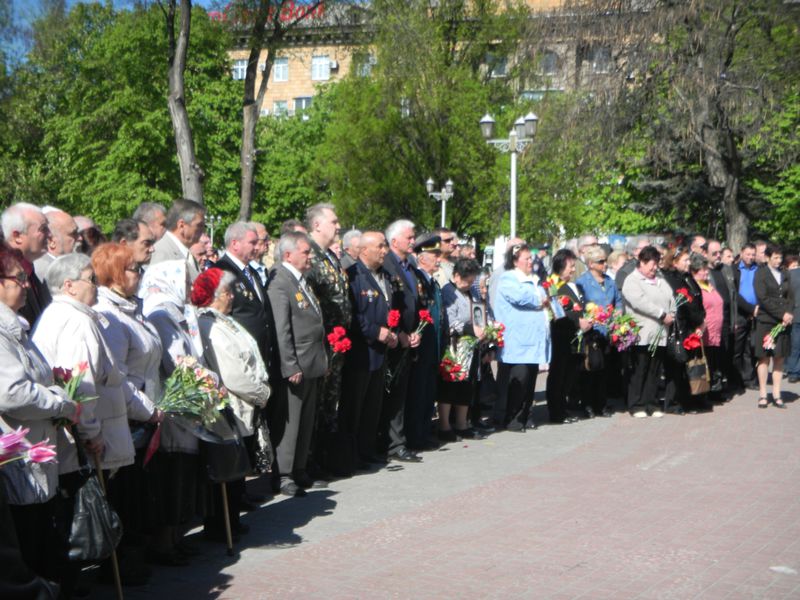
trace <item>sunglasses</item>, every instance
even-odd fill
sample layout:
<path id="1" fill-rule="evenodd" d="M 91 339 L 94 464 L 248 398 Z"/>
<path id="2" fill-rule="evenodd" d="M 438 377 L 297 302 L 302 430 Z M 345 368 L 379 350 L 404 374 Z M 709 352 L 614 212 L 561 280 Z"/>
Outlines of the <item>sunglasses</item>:
<path id="1" fill-rule="evenodd" d="M 15 281 L 17 283 L 21 286 L 23 286 L 29 282 L 29 278 L 27 274 L 23 270 L 16 275 L 12 277 L 7 276 L 0 279 L 9 280 Z"/>

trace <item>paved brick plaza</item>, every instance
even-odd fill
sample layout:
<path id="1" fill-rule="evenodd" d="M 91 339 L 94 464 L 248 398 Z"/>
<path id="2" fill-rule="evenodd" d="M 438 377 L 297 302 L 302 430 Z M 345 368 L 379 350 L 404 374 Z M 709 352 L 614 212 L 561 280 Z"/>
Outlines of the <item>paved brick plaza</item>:
<path id="1" fill-rule="evenodd" d="M 151 586 L 126 589 L 126 598 L 494 598 L 611 599 L 634 598 L 800 598 L 800 402 L 790 402 L 788 410 L 756 410 L 756 392 L 750 392 L 708 414 L 635 421 L 625 414 L 563 426 L 547 426 L 524 434 L 502 433 L 481 442 L 454 444 L 426 455 L 422 464 L 397 466 L 333 483 L 300 499 L 278 499 L 244 518 L 252 530 L 240 543 L 238 558 L 225 557 L 224 547 L 200 542 L 207 553 L 187 568 L 157 568 Z M 112 587 L 96 587 L 95 598 L 112 598 Z M 788 399 L 796 400 L 800 385 L 789 385 Z M 544 419 L 543 406 L 537 406 L 537 417 Z"/>

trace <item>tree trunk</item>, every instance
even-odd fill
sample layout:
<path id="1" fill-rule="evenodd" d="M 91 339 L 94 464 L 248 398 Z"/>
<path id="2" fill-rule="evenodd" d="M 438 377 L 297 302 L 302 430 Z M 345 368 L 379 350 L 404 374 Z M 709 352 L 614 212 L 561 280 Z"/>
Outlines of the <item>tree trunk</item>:
<path id="1" fill-rule="evenodd" d="M 255 189 L 255 173 L 256 151 L 255 145 L 256 129 L 260 113 L 257 103 L 253 102 L 243 108 L 243 126 L 242 143 L 240 156 L 241 168 L 241 187 L 239 219 L 246 221 L 251 218 L 253 200 Z"/>
<path id="2" fill-rule="evenodd" d="M 177 154 L 180 167 L 182 192 L 184 197 L 203 204 L 203 182 L 204 174 L 196 159 L 192 133 L 185 101 L 184 73 L 190 33 L 191 15 L 191 0 L 180 0 L 180 28 L 176 39 L 175 24 L 176 0 L 170 0 L 166 16 L 169 46 L 169 67 L 168 78 L 169 86 L 168 105 L 174 132 Z"/>
<path id="3" fill-rule="evenodd" d="M 735 176 L 730 176 L 725 186 L 723 198 L 723 205 L 726 222 L 726 240 L 729 247 L 736 253 L 744 246 L 748 239 L 748 219 L 744 212 L 740 209 L 738 198 L 739 182 L 739 178 Z"/>

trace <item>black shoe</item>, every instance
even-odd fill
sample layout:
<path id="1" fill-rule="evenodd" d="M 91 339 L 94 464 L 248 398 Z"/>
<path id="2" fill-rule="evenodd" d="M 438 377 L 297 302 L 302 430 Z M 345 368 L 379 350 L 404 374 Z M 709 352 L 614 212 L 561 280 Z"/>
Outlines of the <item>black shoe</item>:
<path id="1" fill-rule="evenodd" d="M 609 407 L 605 407 L 602 412 L 601 415 L 603 417 L 613 417 L 614 413 L 614 410 Z"/>
<path id="2" fill-rule="evenodd" d="M 459 440 L 457 433 L 453 430 L 439 430 L 437 434 L 439 440 L 444 443 L 455 442 Z"/>
<path id="3" fill-rule="evenodd" d="M 526 431 L 526 425 L 524 425 L 520 422 L 516 420 L 512 420 L 507 426 L 506 431 L 523 433 Z"/>
<path id="4" fill-rule="evenodd" d="M 301 488 L 306 489 L 312 488 L 314 484 L 314 480 L 309 476 L 307 472 L 297 472 L 292 478 L 295 484 Z"/>
<path id="5" fill-rule="evenodd" d="M 422 458 L 405 448 L 401 448 L 401 449 L 389 455 L 389 461 L 409 462 L 417 463 L 422 461 Z"/>
<path id="6" fill-rule="evenodd" d="M 595 417 L 595 413 L 593 409 L 588 406 L 584 408 L 584 413 L 585 411 L 586 418 L 591 419 Z"/>
<path id="7" fill-rule="evenodd" d="M 462 430 L 454 429 L 456 435 L 463 439 L 472 439 L 479 440 L 486 439 L 486 436 L 482 433 L 476 430 L 472 429 L 466 429 Z"/>
<path id="8" fill-rule="evenodd" d="M 481 420 L 473 421 L 472 428 L 484 434 L 490 434 L 496 431 L 495 427 L 489 423 L 485 423 Z"/>
<path id="9" fill-rule="evenodd" d="M 685 415 L 685 411 L 681 406 L 677 405 L 676 406 L 672 406 L 667 409 L 666 411 L 668 414 L 672 414 L 681 416 Z"/>
<path id="10" fill-rule="evenodd" d="M 286 482 L 281 485 L 280 489 L 280 493 L 287 496 L 294 497 L 304 497 L 308 494 L 304 489 L 300 487 L 293 482 Z"/>
<path id="11" fill-rule="evenodd" d="M 565 418 L 563 422 L 565 424 L 571 424 L 579 422 L 581 420 L 577 417 L 572 415 L 565 417 Z"/>
<path id="12" fill-rule="evenodd" d="M 791 383 L 797 383 L 799 380 L 800 382 L 800 377 L 792 375 L 788 377 L 788 382 Z"/>

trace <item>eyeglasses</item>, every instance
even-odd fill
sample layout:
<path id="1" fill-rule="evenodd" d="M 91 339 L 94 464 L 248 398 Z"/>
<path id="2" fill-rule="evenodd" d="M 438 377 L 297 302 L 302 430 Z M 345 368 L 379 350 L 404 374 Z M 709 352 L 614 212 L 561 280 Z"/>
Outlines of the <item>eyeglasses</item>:
<path id="1" fill-rule="evenodd" d="M 2 277 L 0 279 L 15 281 L 19 286 L 24 286 L 29 282 L 29 278 L 26 272 L 21 271 L 14 276 L 10 276 Z"/>
<path id="2" fill-rule="evenodd" d="M 89 285 L 97 286 L 97 279 L 95 274 L 93 273 L 88 279 L 80 278 L 76 281 L 80 281 L 85 282 L 91 284 Z"/>
<path id="3" fill-rule="evenodd" d="M 449 238 L 442 238 L 441 241 L 443 243 L 452 243 L 454 240 L 453 236 Z"/>
<path id="4" fill-rule="evenodd" d="M 597 264 L 606 264 L 607 260 L 606 259 L 603 259 L 595 261 Z"/>

